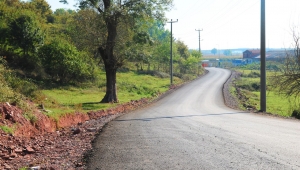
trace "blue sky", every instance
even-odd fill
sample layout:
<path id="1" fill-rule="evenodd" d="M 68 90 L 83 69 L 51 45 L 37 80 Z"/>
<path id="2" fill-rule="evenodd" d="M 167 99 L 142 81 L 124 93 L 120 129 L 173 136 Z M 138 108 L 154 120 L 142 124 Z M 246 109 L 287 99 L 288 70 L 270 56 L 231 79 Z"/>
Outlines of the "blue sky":
<path id="1" fill-rule="evenodd" d="M 204 29 L 201 32 L 201 49 L 205 50 L 209 50 L 215 47 L 219 49 L 240 48 L 260 48 L 260 0 L 174 0 L 174 6 L 172 10 L 166 13 L 166 17 L 170 20 L 174 20 L 178 19 L 178 23 L 173 24 L 173 32 L 174 38 L 182 40 L 187 44 L 189 48 L 197 49 L 199 45 L 198 36 L 198 32 L 194 29 Z M 267 47 L 274 48 L 286 48 L 291 47 L 292 39 L 292 28 L 297 27 L 300 33 L 300 0 L 266 0 L 266 35 Z M 74 9 L 73 5 L 76 4 L 76 0 L 69 0 L 69 5 L 64 5 L 58 2 L 59 0 L 46 0 L 51 5 L 53 10 L 57 8 L 70 8 Z M 170 29 L 170 24 L 167 24 L 165 28 Z"/>

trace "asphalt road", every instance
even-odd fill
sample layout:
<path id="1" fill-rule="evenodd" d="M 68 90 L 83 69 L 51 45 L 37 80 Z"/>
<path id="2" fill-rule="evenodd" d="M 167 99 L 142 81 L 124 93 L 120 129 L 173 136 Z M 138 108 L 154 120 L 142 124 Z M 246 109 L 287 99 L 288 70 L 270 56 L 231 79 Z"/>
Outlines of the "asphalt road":
<path id="1" fill-rule="evenodd" d="M 221 88 L 231 73 L 227 70 L 214 68 L 208 68 L 209 72 L 206 76 L 187 85 L 181 88 L 159 101 L 146 108 L 124 115 L 109 123 L 103 130 L 95 141 L 92 155 L 89 161 L 88 169 L 93 170 L 99 169 L 108 170 L 139 169 L 173 169 L 205 169 L 209 170 L 216 169 L 249 169 L 253 170 L 262 169 L 300 169 L 300 121 L 293 120 L 261 115 L 230 109 L 224 105 Z"/>

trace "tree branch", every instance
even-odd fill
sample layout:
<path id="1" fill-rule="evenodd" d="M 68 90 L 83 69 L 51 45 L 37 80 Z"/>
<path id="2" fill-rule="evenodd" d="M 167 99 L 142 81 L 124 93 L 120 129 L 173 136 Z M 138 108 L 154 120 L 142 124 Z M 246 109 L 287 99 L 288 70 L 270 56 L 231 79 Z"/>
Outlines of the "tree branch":
<path id="1" fill-rule="evenodd" d="M 64 4 L 68 4 L 67 0 L 60 0 L 59 2 Z"/>

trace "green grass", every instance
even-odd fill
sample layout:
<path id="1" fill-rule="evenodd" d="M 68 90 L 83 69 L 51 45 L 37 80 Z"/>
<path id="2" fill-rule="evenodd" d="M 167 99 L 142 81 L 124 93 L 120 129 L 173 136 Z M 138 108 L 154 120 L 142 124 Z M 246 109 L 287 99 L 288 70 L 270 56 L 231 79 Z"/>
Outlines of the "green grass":
<path id="1" fill-rule="evenodd" d="M 4 126 L 0 126 L 0 129 L 4 131 L 5 133 L 9 134 L 13 134 L 15 130 L 15 127 L 10 127 L 6 125 L 2 125 Z"/>
<path id="2" fill-rule="evenodd" d="M 291 98 L 288 98 L 277 94 L 276 92 L 272 91 L 267 91 L 266 99 L 267 111 L 273 114 L 282 116 L 286 117 L 290 117 L 292 113 L 295 108 L 295 106 L 292 101 L 295 99 Z M 260 96 L 260 92 L 252 92 L 258 96 Z M 259 100 L 257 100 L 257 105 L 259 105 Z"/>
<path id="3" fill-rule="evenodd" d="M 18 170 L 28 170 L 28 168 L 27 167 L 23 167 Z"/>
<path id="4" fill-rule="evenodd" d="M 105 94 L 105 87 L 100 83 L 96 83 L 96 87 L 81 88 L 71 87 L 58 88 L 46 90 L 42 90 L 42 92 L 45 96 L 45 100 L 44 104 L 46 110 L 50 110 L 46 114 L 51 117 L 57 120 L 59 119 L 59 117 L 67 113 L 71 113 L 77 110 L 81 111 L 86 112 L 93 110 L 98 110 L 110 108 L 115 106 L 118 104 L 103 103 L 99 103 Z M 154 76 L 146 75 L 139 75 L 134 72 L 129 72 L 125 73 L 117 73 L 117 92 L 119 103 L 124 103 L 128 102 L 132 100 L 137 100 L 143 98 L 148 98 L 153 97 L 168 90 L 169 89 L 170 79 L 168 78 L 159 78 Z M 178 78 L 174 77 L 174 84 L 179 84 L 183 82 Z"/>
<path id="5" fill-rule="evenodd" d="M 267 92 L 267 99 L 266 103 L 267 107 L 267 112 L 277 115 L 287 117 L 291 116 L 292 113 L 297 107 L 295 99 L 291 97 L 286 97 L 279 95 L 277 90 L 276 89 L 272 89 L 269 85 L 267 80 L 268 91 Z M 241 70 L 240 68 L 239 72 L 243 73 L 242 77 L 237 81 L 236 80 L 237 85 L 243 89 L 242 92 L 246 97 L 248 100 L 246 104 L 246 105 L 250 105 L 256 107 L 258 110 L 260 106 L 260 93 L 259 89 L 256 89 L 257 85 L 260 85 L 260 78 L 258 77 L 250 77 L 254 75 L 253 72 L 260 73 L 260 71 L 256 70 Z M 270 78 L 274 73 L 275 72 L 269 71 L 267 71 L 267 78 Z"/>

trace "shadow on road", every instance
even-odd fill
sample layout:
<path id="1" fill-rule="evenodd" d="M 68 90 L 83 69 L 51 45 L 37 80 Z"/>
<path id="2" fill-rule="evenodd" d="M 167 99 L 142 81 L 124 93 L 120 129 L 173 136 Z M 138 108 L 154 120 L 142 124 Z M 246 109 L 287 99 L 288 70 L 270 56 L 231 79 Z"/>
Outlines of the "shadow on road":
<path id="1" fill-rule="evenodd" d="M 133 119 L 128 119 L 114 120 L 117 121 L 121 122 L 132 121 L 149 121 L 162 119 L 166 119 L 181 118 L 198 117 L 215 116 L 229 115 L 242 114 L 249 114 L 249 112 L 236 112 L 232 113 L 227 113 L 211 114 L 207 114 L 197 115 L 193 115 L 177 116 L 167 116 L 157 117 L 149 118 Z"/>

